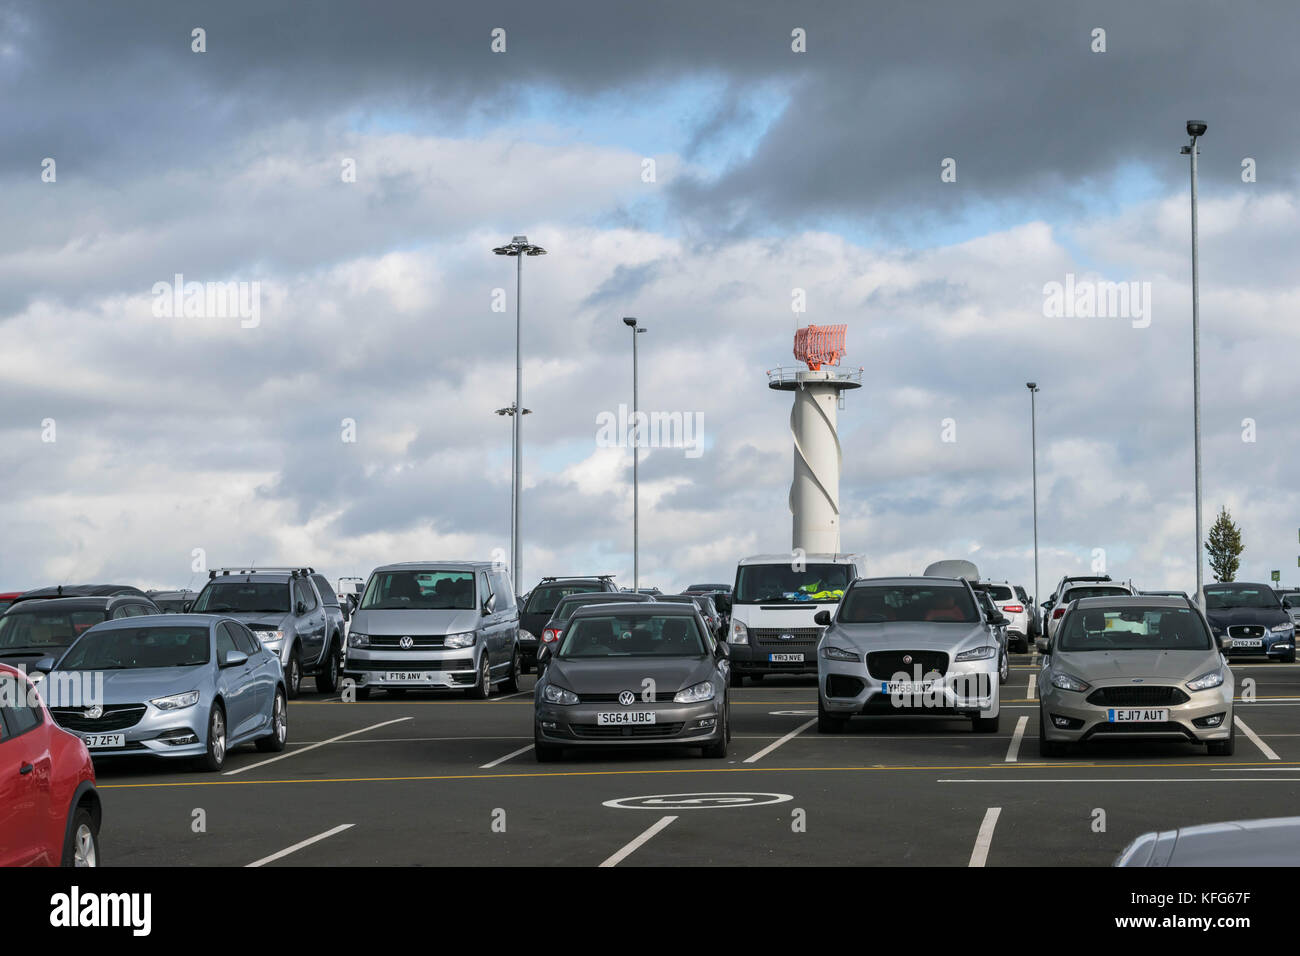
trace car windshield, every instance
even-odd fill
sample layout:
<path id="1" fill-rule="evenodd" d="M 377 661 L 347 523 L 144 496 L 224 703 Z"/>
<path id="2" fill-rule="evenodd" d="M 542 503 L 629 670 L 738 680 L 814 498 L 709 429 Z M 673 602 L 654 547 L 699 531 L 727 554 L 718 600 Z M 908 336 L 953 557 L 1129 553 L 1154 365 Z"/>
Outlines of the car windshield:
<path id="1" fill-rule="evenodd" d="M 437 610 L 466 610 L 475 608 L 474 574 L 470 571 L 403 570 L 376 572 L 371 578 L 360 606 L 362 610 L 406 609 Z"/>
<path id="2" fill-rule="evenodd" d="M 73 645 L 58 664 L 60 671 L 157 668 L 201 665 L 209 662 L 209 631 L 207 627 L 185 626 L 150 626 L 129 628 L 113 628 L 90 633 Z"/>
<path id="3" fill-rule="evenodd" d="M 1070 651 L 1160 650 L 1165 651 L 1185 650 L 1203 652 L 1214 646 L 1210 635 L 1196 612 L 1189 608 L 1150 607 L 1117 604 L 1076 609 L 1068 615 L 1057 642 L 1057 650 Z"/>
<path id="4" fill-rule="evenodd" d="M 531 593 L 525 613 L 552 614 L 561 600 L 569 595 L 598 592 L 603 592 L 603 586 L 590 582 L 583 582 L 558 585 L 545 584 L 537 586 Z"/>
<path id="5" fill-rule="evenodd" d="M 700 657 L 705 655 L 705 645 L 692 616 L 655 614 L 635 615 L 611 615 L 578 618 L 571 622 L 563 638 L 557 656 L 562 659 L 579 659 L 621 657 Z"/>
<path id="6" fill-rule="evenodd" d="M 226 613 L 230 612 L 287 614 L 290 609 L 290 588 L 287 582 L 248 582 L 215 580 L 206 586 L 195 601 L 192 610 L 197 613 Z"/>
<path id="7" fill-rule="evenodd" d="M 92 608 L 77 609 L 38 607 L 32 610 L 17 610 L 0 617 L 0 652 L 28 648 L 61 648 L 71 645 L 83 632 L 107 619 L 107 610 Z"/>
<path id="8" fill-rule="evenodd" d="M 739 568 L 734 603 L 744 604 L 765 603 L 788 603 L 814 601 L 828 602 L 839 601 L 850 582 L 851 564 L 809 564 L 797 569 L 790 563 L 777 564 L 743 565 Z"/>
<path id="9" fill-rule="evenodd" d="M 187 598 L 156 598 L 152 599 L 157 607 L 164 613 L 179 613 L 183 611 L 184 607 L 187 602 Z"/>
<path id="10" fill-rule="evenodd" d="M 578 608 L 594 604 L 631 602 L 638 603 L 645 603 L 650 597 L 646 595 L 628 594 L 611 595 L 608 600 L 603 597 L 604 592 L 585 592 L 585 595 L 574 595 L 561 599 L 552 615 L 552 619 L 558 622 L 563 622 L 569 620 Z"/>
<path id="11" fill-rule="evenodd" d="M 988 585 L 987 590 L 994 601 L 1012 601 L 1015 595 L 1011 587 L 1002 585 Z"/>
<path id="12" fill-rule="evenodd" d="M 1125 588 L 1113 586 L 1088 586 L 1084 587 L 1074 587 L 1066 590 L 1062 603 L 1067 604 L 1075 600 L 1096 597 L 1108 597 L 1130 594 Z"/>
<path id="13" fill-rule="evenodd" d="M 1276 608 L 1281 606 L 1271 588 L 1234 587 L 1230 588 L 1208 588 L 1204 590 L 1207 610 L 1239 608 Z"/>
<path id="14" fill-rule="evenodd" d="M 916 622 L 971 624 L 979 623 L 980 616 L 970 593 L 964 586 L 906 585 L 858 585 L 849 590 L 837 618 L 837 623 L 861 623 Z"/>

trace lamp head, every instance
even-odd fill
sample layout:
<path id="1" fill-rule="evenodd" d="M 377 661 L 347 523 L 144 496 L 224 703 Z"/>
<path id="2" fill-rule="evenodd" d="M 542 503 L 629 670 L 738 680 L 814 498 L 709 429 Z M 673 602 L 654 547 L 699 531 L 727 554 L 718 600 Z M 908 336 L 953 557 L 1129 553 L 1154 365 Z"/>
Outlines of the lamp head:
<path id="1" fill-rule="evenodd" d="M 1189 136 L 1195 137 L 1199 137 L 1204 135 L 1207 129 L 1207 124 L 1202 121 L 1192 121 L 1188 120 L 1186 124 L 1186 130 Z"/>
<path id="2" fill-rule="evenodd" d="M 635 328 L 637 324 L 637 319 L 633 317 L 623 317 L 623 323 L 628 326 Z"/>

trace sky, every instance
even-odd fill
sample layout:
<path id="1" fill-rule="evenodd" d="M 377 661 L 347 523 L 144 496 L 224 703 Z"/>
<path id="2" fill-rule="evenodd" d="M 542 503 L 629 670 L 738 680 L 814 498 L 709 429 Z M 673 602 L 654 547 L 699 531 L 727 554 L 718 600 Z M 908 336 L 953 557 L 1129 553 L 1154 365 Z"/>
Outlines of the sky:
<path id="1" fill-rule="evenodd" d="M 641 451 L 641 584 L 676 589 L 698 581 L 732 581 L 737 558 L 791 547 L 789 394 L 767 389 L 767 369 L 794 365 L 792 333 L 804 324 L 847 324 L 845 367 L 863 370 L 840 415 L 842 549 L 864 553 L 871 574 L 917 573 L 937 558 L 968 557 L 988 576 L 1034 587 L 1029 381 L 1037 381 L 1040 596 L 1063 574 L 1104 570 L 1147 589 L 1195 587 L 1190 229 L 1186 120 L 1208 122 L 1198 161 L 1205 530 L 1226 506 L 1244 534 L 1240 579 L 1300 583 L 1297 392 L 1300 127 L 1292 121 L 1300 64 L 1292 52 L 1300 14 L 1292 3 L 740 3 L 179 3 L 11 0 L 0 7 L 0 80 L 6 105 L 0 163 L 0 590 L 100 580 L 174 588 L 201 584 L 204 566 L 309 564 L 337 578 L 398 560 L 497 559 L 510 552 L 510 422 L 493 411 L 514 401 L 515 263 L 490 251 L 519 234 L 549 251 L 523 263 L 523 591 L 544 574 L 611 572 L 631 584 L 632 449 L 600 439 L 598 422 L 631 401 L 631 338 L 622 316 L 638 317 L 640 407 L 700 423 L 700 447 Z M 1046 288 L 1135 282 L 1143 314 L 1052 314 Z M 236 283 L 251 307 L 171 308 L 177 275 L 186 283 Z"/>

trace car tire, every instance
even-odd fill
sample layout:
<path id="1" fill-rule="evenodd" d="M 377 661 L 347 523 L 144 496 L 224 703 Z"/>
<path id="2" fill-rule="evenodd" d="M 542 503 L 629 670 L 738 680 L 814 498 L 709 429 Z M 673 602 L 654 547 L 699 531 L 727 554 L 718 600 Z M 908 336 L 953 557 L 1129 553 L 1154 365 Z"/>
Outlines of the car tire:
<path id="1" fill-rule="evenodd" d="M 86 807 L 78 806 L 74 810 L 61 860 L 61 867 L 96 867 L 100 865 L 99 844 L 99 833 L 92 814 Z"/>
<path id="2" fill-rule="evenodd" d="M 499 687 L 501 691 L 509 694 L 513 694 L 519 691 L 519 681 L 521 669 L 521 656 L 517 649 L 512 657 L 511 666 L 508 676 L 500 682 Z"/>
<path id="3" fill-rule="evenodd" d="M 285 695 L 283 689 L 277 687 L 273 703 L 271 732 L 255 741 L 257 749 L 262 752 L 280 752 L 284 750 L 287 742 L 287 707 Z"/>
<path id="4" fill-rule="evenodd" d="M 1227 740 L 1207 742 L 1207 754 L 1211 756 L 1232 756 L 1235 751 L 1235 722 L 1230 729 L 1230 735 Z"/>
<path id="5" fill-rule="evenodd" d="M 730 737 L 729 722 L 725 703 L 721 719 L 722 724 L 719 730 L 719 741 L 704 745 L 701 750 L 701 756 L 707 759 L 725 759 L 728 752 L 728 741 Z"/>
<path id="6" fill-rule="evenodd" d="M 1283 663 L 1295 663 L 1297 658 L 1296 657 L 1296 653 L 1297 652 L 1293 651 L 1281 659 Z"/>
<path id="7" fill-rule="evenodd" d="M 543 743 L 538 741 L 535 736 L 534 749 L 535 758 L 538 763 L 549 763 L 558 760 L 562 754 L 562 748 L 557 746 Z"/>
<path id="8" fill-rule="evenodd" d="M 992 734 L 998 731 L 1000 723 L 1000 710 L 999 714 L 991 718 L 977 717 L 972 718 L 972 728 L 975 733 L 980 734 Z"/>
<path id="9" fill-rule="evenodd" d="M 473 687 L 467 689 L 466 694 L 470 699 L 485 700 L 491 696 L 491 682 L 490 667 L 486 653 L 480 656 L 480 670 L 477 682 Z"/>
<path id="10" fill-rule="evenodd" d="M 824 710 L 819 696 L 818 707 L 817 728 L 818 734 L 841 734 L 847 729 L 848 718 L 830 714 Z"/>
<path id="11" fill-rule="evenodd" d="M 1009 678 L 1010 665 L 1008 652 L 1004 649 L 1001 655 L 999 670 L 999 684 L 1005 684 Z"/>
<path id="12" fill-rule="evenodd" d="M 223 768 L 227 753 L 227 733 L 224 710 L 220 703 L 214 703 L 209 713 L 206 749 L 206 753 L 198 759 L 200 769 L 210 772 L 218 772 Z"/>
<path id="13" fill-rule="evenodd" d="M 1040 757 L 1061 757 L 1065 751 L 1065 745 L 1059 742 L 1049 741 L 1045 736 L 1046 716 L 1040 707 L 1039 750 Z"/>
<path id="14" fill-rule="evenodd" d="M 321 665 L 322 669 L 315 677 L 318 692 L 329 693 L 335 692 L 339 684 L 340 668 L 339 656 L 336 649 L 336 638 L 330 638 L 325 657 Z"/>
<path id="15" fill-rule="evenodd" d="M 302 675 L 300 647 L 295 643 L 291 651 L 289 662 L 285 669 L 285 679 L 288 699 L 295 699 L 300 695 Z"/>

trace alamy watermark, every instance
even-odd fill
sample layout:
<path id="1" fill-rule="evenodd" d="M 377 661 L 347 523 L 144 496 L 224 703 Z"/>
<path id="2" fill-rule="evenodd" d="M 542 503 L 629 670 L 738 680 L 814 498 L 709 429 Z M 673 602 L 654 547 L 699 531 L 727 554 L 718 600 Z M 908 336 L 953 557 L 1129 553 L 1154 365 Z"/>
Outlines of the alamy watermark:
<path id="1" fill-rule="evenodd" d="M 260 323 L 260 281 L 205 282 L 185 282 L 183 274 L 176 273 L 173 282 L 161 281 L 154 284 L 151 291 L 154 298 L 152 309 L 155 318 L 239 318 L 242 328 L 256 328 Z"/>
<path id="2" fill-rule="evenodd" d="M 625 404 L 619 404 L 617 412 L 603 411 L 596 416 L 596 443 L 598 447 L 631 447 L 634 443 L 639 448 L 682 448 L 687 458 L 699 458 L 703 453 L 704 431 L 702 412 L 683 412 L 639 411 L 632 413 Z"/>
<path id="3" fill-rule="evenodd" d="M 1111 318 L 1130 319 L 1133 328 L 1147 328 L 1151 323 L 1151 282 L 1120 282 L 1077 280 L 1073 273 L 1066 273 L 1065 282 L 1049 281 L 1043 287 L 1043 316 L 1050 318 Z"/>

